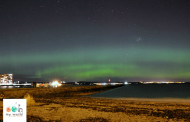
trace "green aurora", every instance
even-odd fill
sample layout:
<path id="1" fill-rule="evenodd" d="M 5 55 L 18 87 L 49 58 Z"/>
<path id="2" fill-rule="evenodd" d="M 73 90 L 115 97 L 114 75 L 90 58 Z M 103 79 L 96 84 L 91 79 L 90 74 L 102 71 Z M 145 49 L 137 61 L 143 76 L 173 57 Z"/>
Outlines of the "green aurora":
<path id="1" fill-rule="evenodd" d="M 5 65 L 10 62 L 11 67 L 11 71 L 14 71 L 18 73 L 33 74 L 37 77 L 42 78 L 58 78 L 64 80 L 95 80 L 101 78 L 109 78 L 107 77 L 124 79 L 131 78 L 138 78 L 161 79 L 190 79 L 190 61 L 189 50 L 181 50 L 165 48 L 132 47 L 122 47 L 113 47 L 101 48 L 103 47 L 89 49 L 81 48 L 72 49 L 64 51 L 59 50 L 55 51 L 52 51 L 48 53 L 44 52 L 38 53 L 37 52 L 22 54 L 14 54 L 11 56 L 5 56 L 0 62 Z"/>

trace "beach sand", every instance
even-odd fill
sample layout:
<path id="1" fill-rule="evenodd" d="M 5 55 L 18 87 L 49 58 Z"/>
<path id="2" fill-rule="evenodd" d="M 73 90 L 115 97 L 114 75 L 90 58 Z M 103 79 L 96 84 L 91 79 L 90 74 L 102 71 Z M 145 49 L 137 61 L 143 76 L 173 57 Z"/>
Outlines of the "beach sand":
<path id="1" fill-rule="evenodd" d="M 27 120 L 36 122 L 37 121 L 54 121 L 73 122 L 71 121 L 80 122 L 107 122 L 105 121 L 111 122 L 142 121 L 140 122 L 155 121 L 164 121 L 162 122 L 169 121 L 190 121 L 190 99 L 170 99 L 172 98 L 165 99 L 161 99 L 125 98 L 112 98 L 114 99 L 106 98 L 97 98 L 87 97 L 86 95 L 99 92 L 94 89 L 95 87 L 90 87 L 86 86 L 86 88 L 83 87 L 82 89 L 86 89 L 87 92 L 78 88 L 74 90 L 57 89 L 37 89 L 44 92 L 37 93 L 27 92 L 31 97 L 27 97 L 28 102 L 30 102 L 27 107 Z M 0 101 L 0 111 L 2 112 L 3 103 L 4 102 Z M 100 89 L 105 90 L 103 87 L 97 87 L 100 91 Z M 62 91 L 68 91 L 66 92 L 60 92 Z M 43 97 L 43 95 L 47 95 Z M 51 92 L 47 91 L 50 90 Z"/>

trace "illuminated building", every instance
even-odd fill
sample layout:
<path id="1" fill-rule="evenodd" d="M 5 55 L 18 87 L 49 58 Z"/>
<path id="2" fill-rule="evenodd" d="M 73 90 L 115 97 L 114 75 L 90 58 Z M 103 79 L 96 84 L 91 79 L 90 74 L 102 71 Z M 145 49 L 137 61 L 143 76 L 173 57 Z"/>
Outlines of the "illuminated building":
<path id="1" fill-rule="evenodd" d="M 0 74 L 0 84 L 12 84 L 13 82 L 13 74 Z"/>

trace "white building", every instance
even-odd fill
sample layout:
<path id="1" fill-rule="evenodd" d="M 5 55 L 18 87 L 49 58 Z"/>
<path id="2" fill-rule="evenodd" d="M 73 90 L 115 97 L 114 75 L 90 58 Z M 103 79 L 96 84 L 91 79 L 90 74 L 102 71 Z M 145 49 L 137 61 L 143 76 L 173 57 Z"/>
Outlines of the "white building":
<path id="1" fill-rule="evenodd" d="M 4 85 L 9 84 L 13 84 L 13 74 L 0 74 L 0 84 L 6 84 Z"/>

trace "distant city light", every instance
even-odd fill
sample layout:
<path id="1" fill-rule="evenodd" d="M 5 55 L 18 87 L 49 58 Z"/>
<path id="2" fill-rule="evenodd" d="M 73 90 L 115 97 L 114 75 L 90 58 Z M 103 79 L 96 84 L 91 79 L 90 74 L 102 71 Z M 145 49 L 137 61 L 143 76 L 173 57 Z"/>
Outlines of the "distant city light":
<path id="1" fill-rule="evenodd" d="M 111 79 L 109 77 L 108 82 L 111 82 Z"/>
<path id="2" fill-rule="evenodd" d="M 107 85 L 107 83 L 102 83 L 102 85 Z"/>
<path id="3" fill-rule="evenodd" d="M 9 85 L 13 84 L 13 74 L 0 74 L 0 85 Z"/>
<path id="4" fill-rule="evenodd" d="M 184 82 L 176 81 L 178 82 L 172 81 L 140 81 L 140 83 L 145 84 L 166 84 L 179 83 L 177 84 L 182 83 L 186 83 Z"/>
<path id="5" fill-rule="evenodd" d="M 124 82 L 125 85 L 130 84 L 128 82 Z"/>
<path id="6" fill-rule="evenodd" d="M 57 81 L 53 81 L 50 85 L 54 87 L 55 87 L 62 86 L 60 85 L 62 84 Z"/>

